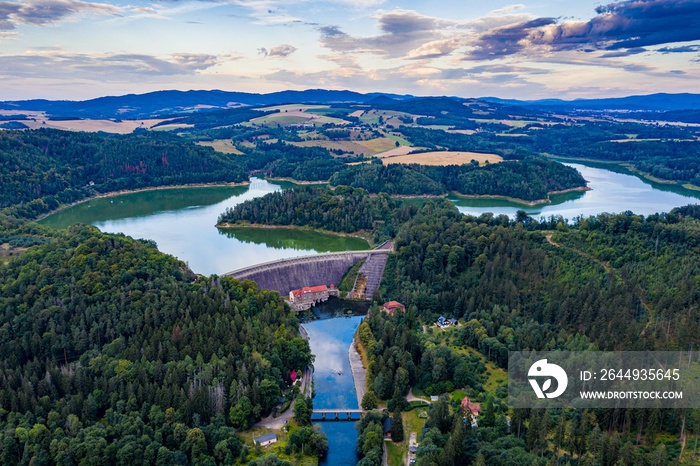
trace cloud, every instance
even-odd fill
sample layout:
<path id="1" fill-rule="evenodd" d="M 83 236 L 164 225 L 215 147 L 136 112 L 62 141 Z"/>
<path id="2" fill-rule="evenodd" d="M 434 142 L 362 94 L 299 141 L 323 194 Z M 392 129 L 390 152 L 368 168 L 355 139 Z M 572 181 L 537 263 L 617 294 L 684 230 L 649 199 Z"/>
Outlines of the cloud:
<path id="1" fill-rule="evenodd" d="M 612 51 L 626 49 L 638 50 L 642 47 L 700 39 L 700 0 L 627 0 L 595 8 L 597 15 L 588 21 L 559 21 L 553 18 L 538 18 L 533 20 L 501 27 L 484 33 L 472 43 L 473 48 L 466 55 L 466 59 L 486 60 L 517 54 L 548 53 L 569 50 L 605 50 Z"/>
<path id="2" fill-rule="evenodd" d="M 397 9 L 389 11 L 379 11 L 375 17 L 377 21 L 377 27 L 381 32 L 378 36 L 362 37 L 352 36 L 344 32 L 340 27 L 332 25 L 317 27 L 321 35 L 321 45 L 337 52 L 353 52 L 372 53 L 388 57 L 402 57 L 414 50 L 412 58 L 419 58 L 423 55 L 428 56 L 438 53 L 437 49 L 446 50 L 448 43 L 437 43 L 448 39 L 445 33 L 459 26 L 458 22 L 423 15 L 412 10 Z M 434 42 L 431 46 L 427 46 L 430 42 Z"/>
<path id="3" fill-rule="evenodd" d="M 263 47 L 258 49 L 258 54 L 266 57 L 273 58 L 275 57 L 284 58 L 292 54 L 298 50 L 297 48 L 291 45 L 286 44 L 282 44 L 273 47 L 269 49 Z"/>
<path id="4" fill-rule="evenodd" d="M 491 11 L 490 15 L 496 15 L 512 13 L 514 11 L 516 11 L 525 8 L 525 5 L 521 4 L 513 4 Z"/>
<path id="5" fill-rule="evenodd" d="M 700 45 L 684 45 L 686 46 L 670 47 L 664 47 L 656 50 L 664 54 L 675 53 L 685 53 L 700 52 Z"/>
<path id="6" fill-rule="evenodd" d="M 624 50 L 617 50 L 608 52 L 600 56 L 600 58 L 616 58 L 629 56 L 639 54 L 647 51 L 647 49 L 640 47 L 635 47 L 637 48 L 632 48 Z"/>
<path id="7" fill-rule="evenodd" d="M 52 77 L 56 79 L 73 79 L 77 78 L 100 81 L 104 81 L 106 76 L 109 81 L 133 81 L 136 77 L 143 78 L 163 76 L 192 75 L 218 64 L 220 59 L 212 55 L 183 53 L 173 55 L 167 59 L 145 54 L 87 54 L 67 52 L 59 49 L 48 49 L 13 55 L 0 55 L 0 75 L 4 78 L 38 78 L 45 77 L 47 69 L 52 70 Z"/>
<path id="8" fill-rule="evenodd" d="M 109 4 L 86 2 L 78 0 L 34 0 L 26 2 L 12 2 L 0 1 L 0 31 L 9 31 L 14 29 L 20 24 L 39 26 L 47 25 L 66 20 L 74 16 L 81 14 L 108 15 L 119 15 L 122 9 Z"/>
<path id="9" fill-rule="evenodd" d="M 463 42 L 455 38 L 432 41 L 422 45 L 419 47 L 408 52 L 405 58 L 410 59 L 428 59 L 437 58 L 448 55 L 458 48 L 463 45 Z"/>

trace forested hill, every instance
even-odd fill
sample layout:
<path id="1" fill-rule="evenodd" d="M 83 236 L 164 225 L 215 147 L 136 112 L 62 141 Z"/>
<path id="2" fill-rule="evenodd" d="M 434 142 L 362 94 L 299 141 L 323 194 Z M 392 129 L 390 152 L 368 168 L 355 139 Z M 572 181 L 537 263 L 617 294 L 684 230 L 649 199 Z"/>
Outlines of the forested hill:
<path id="1" fill-rule="evenodd" d="M 488 389 L 485 376 L 496 371 L 484 368 L 481 356 L 506 369 L 509 351 L 548 350 L 684 350 L 695 347 L 700 329 L 700 213 L 696 205 L 645 218 L 631 213 L 592 216 L 569 225 L 556 218 L 537 223 L 522 212 L 516 222 L 503 215 L 463 216 L 447 200 L 427 201 L 419 212 L 401 226 L 395 240 L 396 253 L 389 257 L 381 285 L 379 302 L 396 299 L 408 305 L 406 312 L 390 316 L 376 308 L 361 325 L 358 332 L 369 358 L 367 401 L 386 398 L 388 407 L 402 406 L 410 387 L 427 394 L 453 393 L 451 399 L 444 397 L 429 407 L 429 417 L 418 439 L 417 465 L 551 465 L 555 464 L 602 465 L 647 465 L 694 464 L 693 443 L 700 424 L 697 410 L 650 409 L 509 409 L 504 386 Z M 470 429 L 457 405 L 464 393 L 481 404 L 477 428 Z M 423 326 L 434 322 L 439 315 L 460 318 L 459 325 L 445 330 Z"/>
<path id="2" fill-rule="evenodd" d="M 182 262 L 158 252 L 152 243 L 102 233 L 91 227 L 75 228 L 58 233 L 50 243 L 29 250 L 4 266 L 0 281 L 0 464 L 211 464 L 215 460 L 228 465 L 241 458 L 242 445 L 234 429 L 248 426 L 270 411 L 280 398 L 282 387 L 291 382 L 289 372 L 304 368 L 312 361 L 308 344 L 298 333 L 298 323 L 276 293 L 258 289 L 250 282 L 241 283 L 229 278 L 195 278 Z"/>
<path id="3" fill-rule="evenodd" d="M 166 185 L 207 182 L 239 182 L 247 180 L 247 171 L 227 157 L 208 148 L 198 146 L 166 133 L 138 133 L 125 136 L 51 130 L 31 131 L 0 131 L 0 209 L 11 207 L 9 212 L 19 217 L 32 218 L 56 208 L 61 204 L 70 203 L 101 192 Z"/>
<path id="4" fill-rule="evenodd" d="M 395 239 L 396 254 L 389 258 L 382 286 L 384 296 L 415 304 L 429 322 L 441 314 L 463 318 L 473 323 L 464 335 L 465 343 L 478 348 L 500 364 L 504 364 L 509 350 L 560 348 L 571 337 L 580 332 L 602 349 L 613 350 L 655 349 L 670 350 L 687 348 L 700 335 L 700 294 L 696 285 L 700 270 L 700 223 L 695 217 L 698 207 L 689 206 L 669 213 L 644 217 L 630 213 L 581 218 L 569 226 L 556 217 L 541 224 L 521 214 L 519 223 L 502 216 L 484 215 L 478 218 L 461 215 L 448 201 L 435 201 L 425 205 L 418 214 L 402 225 Z"/>
<path id="5" fill-rule="evenodd" d="M 505 196 L 530 201 L 547 201 L 549 193 L 571 189 L 582 189 L 586 187 L 586 181 L 577 170 L 554 161 L 532 156 L 519 161 L 509 161 L 483 166 L 476 164 L 441 166 L 408 165 L 394 164 L 385 166 L 380 163 L 375 163 L 349 167 L 333 175 L 329 181 L 330 185 L 348 185 L 363 188 L 372 193 L 386 192 L 395 195 L 440 195 L 451 191 L 466 195 L 490 195 Z"/>
<path id="6" fill-rule="evenodd" d="M 309 227 L 337 232 L 354 233 L 364 230 L 368 232 L 374 230 L 375 241 L 379 242 L 393 237 L 399 224 L 408 219 L 416 210 L 410 206 L 404 206 L 400 200 L 393 199 L 384 192 L 372 198 L 364 189 L 340 186 L 332 190 L 321 187 L 300 187 L 267 194 L 262 197 L 246 201 L 228 209 L 219 216 L 218 222 L 220 227 L 253 224 Z"/>

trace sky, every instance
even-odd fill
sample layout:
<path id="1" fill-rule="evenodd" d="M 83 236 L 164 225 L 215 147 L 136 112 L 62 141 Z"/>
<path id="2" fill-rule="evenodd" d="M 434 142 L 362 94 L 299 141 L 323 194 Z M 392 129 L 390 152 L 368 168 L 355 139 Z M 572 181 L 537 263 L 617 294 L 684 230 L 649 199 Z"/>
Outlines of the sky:
<path id="1" fill-rule="evenodd" d="M 441 0 L 164 0 L 156 3 L 137 0 L 0 0 L 0 101 L 39 98 L 76 100 L 168 89 L 213 89 L 265 93 L 283 90 L 319 88 L 420 95 L 487 96 L 523 99 L 613 97 L 638 94 L 692 92 L 700 93 L 700 0 L 626 0 L 609 3 L 584 0 L 525 0 L 522 4 L 505 1 Z"/>

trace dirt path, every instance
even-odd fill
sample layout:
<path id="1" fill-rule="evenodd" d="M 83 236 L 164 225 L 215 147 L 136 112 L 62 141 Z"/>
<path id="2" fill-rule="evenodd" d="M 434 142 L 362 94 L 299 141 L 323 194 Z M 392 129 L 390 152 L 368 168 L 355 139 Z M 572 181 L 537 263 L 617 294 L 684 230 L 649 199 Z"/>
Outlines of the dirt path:
<path id="1" fill-rule="evenodd" d="M 422 401 L 426 403 L 428 406 L 430 403 L 430 401 L 423 398 L 416 397 L 413 393 L 412 391 L 412 387 L 411 387 L 406 397 L 406 398 L 408 402 L 417 401 Z"/>

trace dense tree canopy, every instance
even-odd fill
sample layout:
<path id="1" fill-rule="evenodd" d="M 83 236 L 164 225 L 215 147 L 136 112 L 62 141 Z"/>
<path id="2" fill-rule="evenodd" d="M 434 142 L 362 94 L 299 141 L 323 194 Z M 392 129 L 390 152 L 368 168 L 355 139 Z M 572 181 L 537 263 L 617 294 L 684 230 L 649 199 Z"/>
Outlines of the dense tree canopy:
<path id="1" fill-rule="evenodd" d="M 3 463 L 53 462 L 67 465 L 91 460 L 119 464 L 150 463 L 177 464 L 215 458 L 219 462 L 233 462 L 242 448 L 233 428 L 252 424 L 279 402 L 280 390 L 291 383 L 289 372 L 306 367 L 312 360 L 307 342 L 299 334 L 297 321 L 275 293 L 258 289 L 250 282 L 238 282 L 230 278 L 195 277 L 182 262 L 158 252 L 149 241 L 137 241 L 118 235 L 102 234 L 92 227 L 73 228 L 57 235 L 51 242 L 29 250 L 5 266 L 0 281 L 0 353 L 1 357 L 0 412 Z"/>

